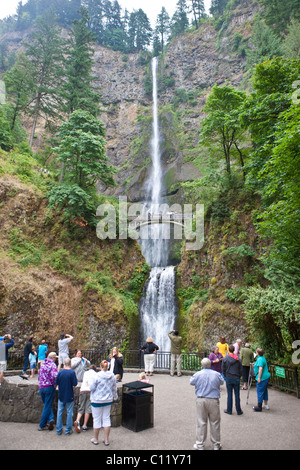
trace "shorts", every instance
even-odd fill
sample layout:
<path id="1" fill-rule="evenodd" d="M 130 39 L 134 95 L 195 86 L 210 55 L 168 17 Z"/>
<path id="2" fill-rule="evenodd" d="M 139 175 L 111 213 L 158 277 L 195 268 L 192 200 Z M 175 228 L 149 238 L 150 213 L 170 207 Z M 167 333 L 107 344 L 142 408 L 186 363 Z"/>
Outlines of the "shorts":
<path id="1" fill-rule="evenodd" d="M 79 395 L 78 413 L 82 414 L 89 413 L 89 414 L 92 413 L 90 398 L 90 394 L 88 391 L 87 393 L 83 393 Z"/>
<path id="2" fill-rule="evenodd" d="M 7 369 L 7 361 L 3 362 L 5 361 L 1 361 L 0 364 L 0 372 L 5 372 Z"/>
<path id="3" fill-rule="evenodd" d="M 69 355 L 66 353 L 62 353 L 60 354 L 59 355 L 58 363 L 60 366 L 60 364 L 64 365 L 64 363 L 65 359 L 69 358 Z"/>
<path id="4" fill-rule="evenodd" d="M 110 413 L 111 411 L 111 405 L 105 405 L 107 406 L 97 407 L 93 407 L 92 405 L 93 426 L 94 429 L 99 429 L 103 427 L 110 427 L 111 425 Z"/>
<path id="5" fill-rule="evenodd" d="M 36 363 L 30 363 L 30 369 L 35 369 L 36 367 Z"/>

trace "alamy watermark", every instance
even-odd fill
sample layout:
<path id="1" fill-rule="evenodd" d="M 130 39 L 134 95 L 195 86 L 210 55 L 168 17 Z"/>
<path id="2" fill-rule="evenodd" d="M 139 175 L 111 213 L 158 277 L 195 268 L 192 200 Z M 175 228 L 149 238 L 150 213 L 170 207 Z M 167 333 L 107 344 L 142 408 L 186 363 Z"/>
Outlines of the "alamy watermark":
<path id="1" fill-rule="evenodd" d="M 293 92 L 292 96 L 292 100 L 293 104 L 297 105 L 300 104 L 300 80 L 297 80 L 293 82 L 292 87 L 294 89 L 296 89 L 295 92 Z"/>
<path id="2" fill-rule="evenodd" d="M 120 196 L 118 208 L 108 202 L 98 206 L 96 215 L 102 218 L 97 225 L 96 231 L 98 238 L 102 240 L 109 239 L 132 239 L 136 240 L 155 239 L 172 239 L 179 240 L 186 239 L 186 251 L 202 249 L 204 242 L 204 204 L 196 204 L 194 208 L 192 204 L 173 204 L 171 207 L 167 204 L 153 204 L 149 207 L 144 203 L 136 203 L 128 204 L 126 196 Z"/>
<path id="3" fill-rule="evenodd" d="M 294 353 L 292 355 L 292 363 L 296 365 L 299 365 L 300 363 L 300 340 L 297 340 L 292 343 L 292 348 L 295 349 Z"/>
<path id="4" fill-rule="evenodd" d="M 0 80 L 0 105 L 5 104 L 6 102 L 6 89 L 5 84 L 3 80 Z"/>

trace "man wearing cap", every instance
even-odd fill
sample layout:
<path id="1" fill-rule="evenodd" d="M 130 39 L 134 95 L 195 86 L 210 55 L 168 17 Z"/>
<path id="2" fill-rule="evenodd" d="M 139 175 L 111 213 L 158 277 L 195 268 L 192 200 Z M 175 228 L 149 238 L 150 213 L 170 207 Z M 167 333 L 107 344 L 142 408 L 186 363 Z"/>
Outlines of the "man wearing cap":
<path id="1" fill-rule="evenodd" d="M 49 430 L 53 430 L 54 426 L 54 416 L 52 408 L 52 404 L 55 396 L 56 384 L 56 379 L 58 372 L 57 367 L 54 360 L 58 357 L 55 352 L 50 352 L 47 357 L 41 365 L 39 373 L 39 393 L 44 404 L 44 406 L 41 418 L 39 427 L 39 431 Z"/>
<path id="2" fill-rule="evenodd" d="M 178 330 L 171 330 L 168 335 L 170 340 L 171 340 L 171 362 L 170 375 L 174 377 L 175 367 L 175 362 L 177 365 L 177 375 L 179 378 L 182 374 L 181 373 L 181 361 L 182 357 L 181 352 L 182 342 L 182 338 L 179 334 Z"/>
<path id="3" fill-rule="evenodd" d="M 8 349 L 10 349 L 14 344 L 14 342 L 10 334 L 6 334 L 8 335 L 1 336 L 0 339 L 0 388 L 2 385 L 3 375 L 7 368 L 8 353 Z M 6 339 L 9 339 L 9 342 L 4 343 Z"/>

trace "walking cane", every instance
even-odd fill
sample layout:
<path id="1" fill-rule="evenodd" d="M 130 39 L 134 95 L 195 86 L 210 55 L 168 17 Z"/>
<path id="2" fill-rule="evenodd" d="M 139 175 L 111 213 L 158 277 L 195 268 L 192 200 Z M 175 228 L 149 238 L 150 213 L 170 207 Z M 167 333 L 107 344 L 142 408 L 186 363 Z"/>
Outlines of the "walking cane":
<path id="1" fill-rule="evenodd" d="M 247 397 L 246 404 L 248 405 L 249 396 L 250 392 L 250 390 L 252 383 L 252 379 L 254 371 L 253 370 L 253 363 L 250 363 L 250 366 L 248 378 L 248 386 Z"/>

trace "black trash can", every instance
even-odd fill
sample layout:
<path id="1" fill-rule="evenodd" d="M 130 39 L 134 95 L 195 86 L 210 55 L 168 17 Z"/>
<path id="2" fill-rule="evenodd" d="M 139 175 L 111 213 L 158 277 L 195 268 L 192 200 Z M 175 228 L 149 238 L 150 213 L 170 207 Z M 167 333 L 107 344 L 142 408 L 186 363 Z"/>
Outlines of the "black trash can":
<path id="1" fill-rule="evenodd" d="M 144 430 L 153 427 L 154 423 L 153 420 L 154 390 L 153 392 L 154 386 L 150 384 L 140 382 L 140 381 L 131 382 L 131 383 L 124 384 L 122 388 L 122 426 L 136 432 Z"/>

